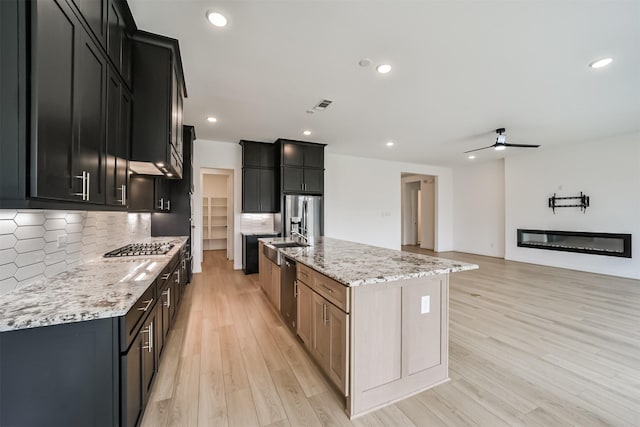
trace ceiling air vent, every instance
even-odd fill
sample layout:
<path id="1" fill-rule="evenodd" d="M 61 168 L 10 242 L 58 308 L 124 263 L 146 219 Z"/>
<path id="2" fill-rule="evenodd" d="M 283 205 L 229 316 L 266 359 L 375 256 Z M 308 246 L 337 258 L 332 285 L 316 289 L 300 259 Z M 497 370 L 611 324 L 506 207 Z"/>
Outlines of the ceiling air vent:
<path id="1" fill-rule="evenodd" d="M 324 99 L 318 103 L 313 109 L 317 111 L 322 111 L 326 109 L 332 102 L 331 100 Z"/>

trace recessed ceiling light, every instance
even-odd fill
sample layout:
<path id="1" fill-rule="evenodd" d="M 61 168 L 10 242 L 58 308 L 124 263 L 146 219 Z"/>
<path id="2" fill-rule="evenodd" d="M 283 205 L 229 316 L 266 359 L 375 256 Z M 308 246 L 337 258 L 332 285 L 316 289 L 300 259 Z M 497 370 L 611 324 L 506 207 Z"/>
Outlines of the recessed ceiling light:
<path id="1" fill-rule="evenodd" d="M 387 147 L 391 147 L 394 146 L 394 142 L 390 141 L 389 140 L 386 144 Z"/>
<path id="2" fill-rule="evenodd" d="M 496 151 L 501 151 L 506 149 L 507 148 L 503 145 L 497 145 L 495 148 Z"/>
<path id="3" fill-rule="evenodd" d="M 376 67 L 377 72 L 381 74 L 385 74 L 390 72 L 392 67 L 388 64 L 383 64 Z"/>
<path id="4" fill-rule="evenodd" d="M 207 18 L 211 24 L 217 27 L 224 27 L 226 26 L 228 22 L 226 17 L 221 14 L 217 12 L 208 12 L 206 16 L 207 16 Z"/>
<path id="5" fill-rule="evenodd" d="M 211 117 L 207 117 L 207 121 L 213 123 L 217 122 L 217 119 L 215 117 L 209 116 Z"/>
<path id="6" fill-rule="evenodd" d="M 602 68 L 608 65 L 612 62 L 612 58 L 604 58 L 593 61 L 589 65 L 589 67 L 594 68 Z"/>
<path id="7" fill-rule="evenodd" d="M 304 129 L 303 134 L 307 136 L 311 135 L 311 131 L 307 130 L 305 130 Z"/>
<path id="8" fill-rule="evenodd" d="M 469 154 L 468 159 L 474 159 L 477 157 L 474 155 L 470 155 Z"/>

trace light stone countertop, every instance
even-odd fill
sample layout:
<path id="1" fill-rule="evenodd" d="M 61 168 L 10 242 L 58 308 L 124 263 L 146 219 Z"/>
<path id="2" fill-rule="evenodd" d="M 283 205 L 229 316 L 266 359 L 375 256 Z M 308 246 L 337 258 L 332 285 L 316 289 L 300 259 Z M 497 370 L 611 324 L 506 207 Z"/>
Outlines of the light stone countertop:
<path id="1" fill-rule="evenodd" d="M 125 315 L 153 282 L 157 276 L 187 242 L 188 237 L 151 237 L 139 242 L 168 242 L 175 245 L 166 255 L 160 255 L 107 258 L 100 257 L 48 279 L 38 281 L 0 296 L 0 332 L 121 316 Z"/>
<path id="2" fill-rule="evenodd" d="M 477 269 L 478 265 L 442 258 L 389 249 L 325 237 L 319 237 L 314 240 L 313 245 L 305 247 L 281 248 L 280 251 L 287 256 L 347 286 L 358 286 L 376 283 L 387 282 Z M 260 240 L 266 243 L 274 243 L 295 241 L 290 238 L 265 238 Z"/>

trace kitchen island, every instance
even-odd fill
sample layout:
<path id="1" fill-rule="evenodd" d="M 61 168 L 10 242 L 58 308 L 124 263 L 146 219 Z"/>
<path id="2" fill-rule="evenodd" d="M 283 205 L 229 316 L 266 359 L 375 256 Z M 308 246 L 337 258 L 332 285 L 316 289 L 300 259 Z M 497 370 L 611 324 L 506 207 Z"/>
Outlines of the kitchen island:
<path id="1" fill-rule="evenodd" d="M 297 262 L 297 280 L 294 292 L 297 298 L 297 318 L 296 333 L 317 363 L 345 398 L 346 413 L 352 418 L 405 398 L 448 380 L 448 296 L 449 274 L 478 268 L 477 265 L 356 243 L 324 237 L 314 239 L 312 246 L 281 248 L 282 253 Z M 262 239 L 263 243 L 287 243 L 286 239 Z"/>

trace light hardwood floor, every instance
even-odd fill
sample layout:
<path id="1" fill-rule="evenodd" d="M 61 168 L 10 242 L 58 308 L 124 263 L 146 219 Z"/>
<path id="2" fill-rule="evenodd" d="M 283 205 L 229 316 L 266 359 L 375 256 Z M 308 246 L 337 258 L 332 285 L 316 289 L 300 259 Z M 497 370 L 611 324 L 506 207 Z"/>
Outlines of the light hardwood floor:
<path id="1" fill-rule="evenodd" d="M 640 281 L 565 270 L 460 253 L 441 253 L 436 255 L 479 264 L 480 270 L 452 274 L 450 284 L 450 382 L 351 421 L 344 415 L 344 405 L 301 346 L 288 331 L 257 285 L 257 275 L 248 276 L 234 270 L 222 251 L 206 251 L 202 273 L 193 276 L 169 339 L 143 420 L 142 426 L 403 426 L 640 426 Z"/>

